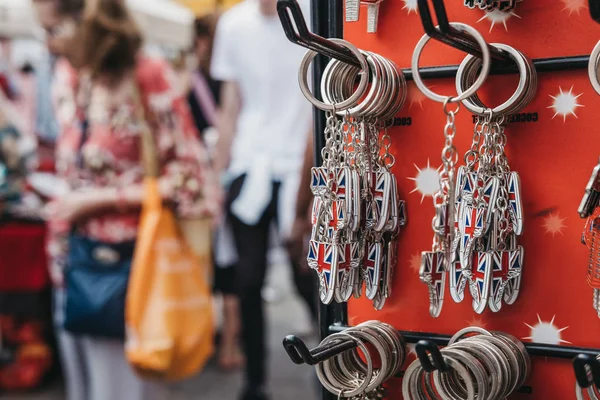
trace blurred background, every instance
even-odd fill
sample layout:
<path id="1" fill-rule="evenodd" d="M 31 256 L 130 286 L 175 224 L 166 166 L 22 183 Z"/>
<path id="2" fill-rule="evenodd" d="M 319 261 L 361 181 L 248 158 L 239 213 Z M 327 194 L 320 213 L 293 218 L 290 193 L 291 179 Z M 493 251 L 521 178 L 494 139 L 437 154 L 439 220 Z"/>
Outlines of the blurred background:
<path id="1" fill-rule="evenodd" d="M 44 103 L 50 95 L 46 93 L 55 80 L 54 63 L 65 56 L 53 52 L 52 41 L 65 35 L 66 25 L 61 21 L 53 25 L 51 12 L 47 23 L 38 17 L 47 12 L 33 6 L 62 4 L 61 0 L 0 0 L 0 398 L 16 400 L 105 400 L 86 395 L 67 394 L 69 385 L 63 367 L 79 355 L 62 353 L 57 331 L 53 297 L 62 285 L 59 269 L 61 251 L 54 247 L 54 227 L 50 227 L 49 205 L 74 188 L 65 182 L 57 165 L 56 150 L 64 131 L 54 121 L 56 108 Z M 219 349 L 224 339 L 223 326 L 229 324 L 227 295 L 216 292 L 214 305 L 216 326 L 215 339 L 217 352 L 201 373 L 188 380 L 168 385 L 169 399 L 267 399 L 262 390 L 269 393 L 269 398 L 294 400 L 317 398 L 318 384 L 312 369 L 292 364 L 282 348 L 281 341 L 286 334 L 295 333 L 316 342 L 316 330 L 314 318 L 297 295 L 292 282 L 296 279 L 284 239 L 270 235 L 267 261 L 269 266 L 266 282 L 261 291 L 266 313 L 267 331 L 263 334 L 269 354 L 267 387 L 249 387 L 244 377 L 245 363 L 241 343 L 231 345 L 243 354 L 225 359 Z M 143 37 L 143 53 L 166 60 L 178 78 L 174 88 L 188 98 L 203 145 L 213 158 L 220 139 L 217 123 L 208 118 L 201 93 L 194 91 L 194 75 L 201 65 L 209 65 L 215 27 L 206 22 L 215 21 L 241 2 L 236 0 L 124 0 Z M 275 1 L 260 1 L 262 7 L 270 7 L 268 27 L 281 31 L 278 46 L 286 42 L 274 11 Z M 286 79 L 296 85 L 297 64 L 293 64 Z M 206 127 L 198 125 L 198 114 L 203 112 L 208 123 Z M 297 159 L 302 160 L 306 148 L 300 145 Z M 97 0 L 99 4 L 118 3 L 122 0 Z M 242 333 L 235 331 L 233 341 L 240 342 Z M 72 19 L 79 25 L 82 19 L 80 14 Z M 299 61 L 298 50 L 294 49 L 294 59 Z M 260 0 L 243 0 L 257 5 Z M 124 201 L 117 196 L 117 203 Z"/>

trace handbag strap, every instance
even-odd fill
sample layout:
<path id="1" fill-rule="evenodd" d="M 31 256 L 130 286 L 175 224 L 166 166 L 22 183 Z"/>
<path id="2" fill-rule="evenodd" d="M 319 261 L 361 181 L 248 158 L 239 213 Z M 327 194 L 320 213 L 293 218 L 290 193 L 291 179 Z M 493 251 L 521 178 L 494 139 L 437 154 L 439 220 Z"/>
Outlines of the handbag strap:
<path id="1" fill-rule="evenodd" d="M 146 108 L 142 99 L 142 92 L 139 83 L 134 84 L 133 96 L 134 104 L 134 112 L 140 128 L 140 155 L 144 169 L 144 173 L 145 177 L 152 177 L 156 178 L 160 176 L 159 163 L 156 144 L 152 132 L 150 125 L 147 118 Z"/>

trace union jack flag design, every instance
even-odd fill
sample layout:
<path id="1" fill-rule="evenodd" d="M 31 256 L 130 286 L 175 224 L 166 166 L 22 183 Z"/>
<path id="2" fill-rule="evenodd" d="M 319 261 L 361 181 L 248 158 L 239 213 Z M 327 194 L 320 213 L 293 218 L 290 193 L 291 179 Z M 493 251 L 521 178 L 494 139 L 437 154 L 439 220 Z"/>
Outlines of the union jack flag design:
<path id="1" fill-rule="evenodd" d="M 522 274 L 524 259 L 524 248 L 521 246 L 517 246 L 515 250 L 510 251 L 508 277 L 506 286 L 503 297 L 504 301 L 507 305 L 511 305 L 515 303 L 519 295 L 522 278 Z"/>
<path id="2" fill-rule="evenodd" d="M 317 197 L 314 198 L 312 210 L 311 217 L 312 224 L 313 226 L 317 224 L 320 215 L 322 202 L 321 198 L 317 196 Z"/>
<path id="3" fill-rule="evenodd" d="M 358 267 L 357 258 L 360 253 L 359 248 L 360 247 L 358 242 L 351 242 L 338 245 L 337 283 L 335 293 L 336 301 L 341 302 L 345 302 L 352 296 L 353 290 L 352 284 L 353 270 Z"/>
<path id="4" fill-rule="evenodd" d="M 385 228 L 390 218 L 390 206 L 389 202 L 391 197 L 391 173 L 388 171 L 384 171 L 376 173 L 376 184 L 373 193 L 373 200 L 377 210 L 377 220 L 373 229 L 378 232 L 382 232 Z"/>
<path id="5" fill-rule="evenodd" d="M 475 239 L 479 238 L 484 234 L 486 209 L 478 208 L 466 205 L 463 204 L 461 212 L 459 227 L 460 233 L 460 238 L 459 257 L 463 268 L 471 268 L 471 256 L 473 247 L 475 243 Z"/>
<path id="6" fill-rule="evenodd" d="M 522 246 L 516 250 L 512 251 L 496 251 L 492 252 L 491 260 L 493 264 L 491 271 L 492 276 L 491 281 L 491 291 L 489 301 L 489 306 L 491 311 L 496 312 L 500 311 L 502 305 L 502 301 L 505 294 L 512 295 L 505 290 L 510 279 L 520 277 L 522 268 Z"/>
<path id="7" fill-rule="evenodd" d="M 315 270 L 318 270 L 319 266 L 319 253 L 320 243 L 314 240 L 310 240 L 309 245 L 309 247 L 307 259 L 309 267 Z"/>
<path id="8" fill-rule="evenodd" d="M 481 208 L 489 209 L 496 203 L 499 187 L 499 181 L 497 177 L 483 177 L 481 180 L 477 172 L 463 171 L 459 171 L 460 185 L 460 193 L 457 197 L 462 206 L 468 205 L 473 206 L 477 204 L 481 199 L 484 206 L 480 205 Z M 486 213 L 486 231 L 488 226 L 491 222 L 491 213 Z M 483 189 L 480 200 L 480 194 L 478 189 Z"/>
<path id="9" fill-rule="evenodd" d="M 347 225 L 347 214 L 346 205 L 344 200 L 336 200 L 331 203 L 331 207 L 327 211 L 328 215 L 328 229 L 327 234 L 329 239 L 333 238 L 333 234 L 337 231 L 345 229 Z"/>
<path id="10" fill-rule="evenodd" d="M 521 187 L 520 178 L 517 172 L 510 172 L 508 179 L 508 190 L 509 202 L 511 213 L 511 217 L 513 225 L 513 232 L 518 235 L 521 235 L 523 230 L 523 207 L 521 197 Z"/>
<path id="11" fill-rule="evenodd" d="M 439 316 L 441 312 L 443 304 L 445 287 L 446 275 L 445 267 L 446 263 L 445 254 L 442 252 L 423 252 L 421 261 L 420 278 L 422 282 L 428 285 L 430 304 L 430 315 L 435 318 Z"/>
<path id="12" fill-rule="evenodd" d="M 311 190 L 313 195 L 318 196 L 323 194 L 327 189 L 327 185 L 329 174 L 328 170 L 323 167 L 315 167 L 311 169 Z"/>
<path id="13" fill-rule="evenodd" d="M 497 177 L 486 177 L 485 179 L 481 179 L 477 180 L 478 187 L 483 188 L 482 195 L 482 199 L 485 205 L 486 210 L 489 210 L 496 202 L 499 190 L 499 181 Z M 491 222 L 492 213 L 488 212 L 487 215 L 486 223 L 488 226 Z M 479 191 L 474 191 L 474 200 L 479 201 Z"/>
<path id="14" fill-rule="evenodd" d="M 320 289 L 319 292 L 322 303 L 329 304 L 333 299 L 337 279 L 336 275 L 337 265 L 337 246 L 327 243 L 318 242 L 316 247 L 317 271 L 319 278 Z"/>
<path id="15" fill-rule="evenodd" d="M 488 302 L 490 288 L 491 274 L 489 270 L 493 268 L 490 253 L 484 252 L 473 252 L 473 265 L 474 267 L 472 277 L 470 283 L 470 291 L 473 298 L 473 308 L 476 313 L 481 314 L 485 309 Z"/>
<path id="16" fill-rule="evenodd" d="M 364 264 L 365 270 L 365 277 L 366 295 L 369 300 L 373 300 L 377 294 L 381 273 L 383 251 L 381 243 L 377 242 L 378 243 L 369 243 L 367 246 L 368 250 L 366 256 Z"/>
<path id="17" fill-rule="evenodd" d="M 465 274 L 461 263 L 457 256 L 451 264 L 449 273 L 450 283 L 450 292 L 451 296 L 456 303 L 459 303 L 463 301 L 465 296 L 465 291 L 468 280 Z"/>

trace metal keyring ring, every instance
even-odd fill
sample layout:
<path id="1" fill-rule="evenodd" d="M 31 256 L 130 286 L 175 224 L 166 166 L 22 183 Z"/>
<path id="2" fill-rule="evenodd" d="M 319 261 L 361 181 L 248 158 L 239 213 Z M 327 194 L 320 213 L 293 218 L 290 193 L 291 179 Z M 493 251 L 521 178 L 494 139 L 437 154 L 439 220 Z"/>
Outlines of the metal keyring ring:
<path id="1" fill-rule="evenodd" d="M 372 345 L 376 349 L 380 358 L 381 366 L 378 368 L 379 374 L 373 374 L 373 378 L 364 392 L 371 392 L 381 385 L 389 372 L 390 364 L 390 360 L 388 360 L 385 342 L 378 335 L 355 328 L 350 328 L 352 337 L 353 335 Z M 339 358 L 340 365 L 344 362 L 344 358 Z"/>
<path id="2" fill-rule="evenodd" d="M 479 77 L 469 89 L 450 100 L 452 102 L 462 101 L 475 94 L 481 87 L 487 78 L 491 67 L 491 61 L 489 48 L 487 43 L 481 34 L 477 30 L 466 24 L 453 22 L 449 24 L 459 31 L 469 34 L 477 43 L 481 49 L 483 63 Z M 431 99 L 438 102 L 442 103 L 450 96 L 444 96 L 437 94 L 429 89 L 424 83 L 420 75 L 419 68 L 419 63 L 422 52 L 424 48 L 431 38 L 428 34 L 425 34 L 417 44 L 413 54 L 411 67 L 414 81 L 421 92 Z"/>
<path id="3" fill-rule="evenodd" d="M 479 335 L 467 338 L 454 344 L 453 347 L 455 347 L 471 353 L 483 362 L 488 374 L 491 375 L 490 380 L 490 392 L 489 399 L 505 398 L 507 395 L 500 397 L 506 390 L 506 384 L 511 377 L 511 371 L 508 362 L 501 351 L 493 344 L 481 338 L 489 336 L 486 335 Z"/>
<path id="4" fill-rule="evenodd" d="M 417 385 L 416 383 L 420 373 L 424 371 L 419 361 L 417 360 L 412 363 L 409 366 L 406 370 L 402 382 L 402 399 L 408 399 L 419 400 L 424 397 L 417 397 L 414 389 Z"/>
<path id="5" fill-rule="evenodd" d="M 321 83 L 321 97 L 326 104 L 336 104 L 338 100 L 343 101 L 352 95 L 354 91 L 354 83 L 359 70 L 352 66 L 337 60 L 333 60 L 328 63 L 323 73 Z M 342 116 L 345 111 L 341 111 L 337 113 Z"/>
<path id="6" fill-rule="evenodd" d="M 444 357 L 444 360 L 450 369 L 454 371 L 462 380 L 464 384 L 467 389 L 467 396 L 465 400 L 475 400 L 475 383 L 469 371 L 463 364 L 456 360 L 450 357 Z M 439 375 L 442 374 L 439 370 L 433 371 L 434 380 L 439 380 Z M 438 389 L 439 392 L 439 386 Z"/>
<path id="7" fill-rule="evenodd" d="M 469 370 L 476 381 L 476 387 L 477 397 L 483 399 L 487 399 L 488 389 L 486 375 L 486 371 L 483 362 L 466 351 L 451 347 L 447 347 L 441 350 L 444 359 L 451 358 L 459 362 Z M 434 382 L 439 382 L 439 375 L 434 375 Z M 465 386 L 462 387 L 468 392 L 469 388 Z"/>
<path id="8" fill-rule="evenodd" d="M 407 85 L 405 77 L 402 71 L 390 60 L 382 57 L 385 64 L 388 66 L 392 79 L 393 86 L 396 93 L 392 98 L 393 100 L 389 106 L 387 112 L 381 116 L 382 120 L 388 120 L 394 117 L 401 109 L 406 101 L 407 93 Z"/>
<path id="9" fill-rule="evenodd" d="M 317 376 L 322 385 L 332 394 L 338 394 L 342 389 L 344 397 L 353 397 L 364 393 L 372 379 L 373 371 L 373 362 L 369 351 L 365 344 L 359 339 L 347 333 L 341 332 L 326 337 L 321 343 L 321 345 L 327 344 L 331 341 L 341 337 L 350 338 L 356 343 L 358 348 L 362 351 L 367 363 L 367 373 L 365 378 L 360 386 L 351 391 L 347 391 L 342 388 L 337 388 L 332 385 L 326 377 L 324 370 L 324 364 L 330 360 L 328 360 L 315 366 Z"/>
<path id="10" fill-rule="evenodd" d="M 380 97 L 382 86 L 381 80 L 384 73 L 374 59 L 372 53 L 361 51 L 363 55 L 366 59 L 368 64 L 371 77 L 371 84 L 365 98 L 359 103 L 345 111 L 338 111 L 338 115 L 343 115 L 346 113 L 352 116 L 361 116 L 364 114 L 364 110 L 372 106 L 376 99 Z M 323 100 L 327 101 L 324 96 Z"/>
<path id="11" fill-rule="evenodd" d="M 523 107 L 527 104 L 521 104 L 523 100 L 531 95 L 529 91 L 530 75 L 535 73 L 535 69 L 528 69 L 527 60 L 523 54 L 512 47 L 505 44 L 497 43 L 493 43 L 489 45 L 505 51 L 517 65 L 519 73 L 519 82 L 517 88 L 510 98 L 500 105 L 492 109 L 493 115 L 500 115 L 511 114 L 520 110 L 518 109 Z M 479 66 L 480 60 L 469 54 L 459 66 L 456 78 L 456 88 L 459 94 L 463 94 L 462 85 L 466 83 L 464 79 L 464 75 L 467 70 L 476 70 Z M 484 115 L 485 111 L 488 107 L 478 105 L 481 101 L 468 98 L 462 101 L 463 105 L 471 112 L 478 115 Z M 516 103 L 520 106 L 515 107 Z"/>
<path id="12" fill-rule="evenodd" d="M 523 373 L 516 387 L 517 390 L 519 388 L 524 384 L 528 377 L 531 371 L 532 366 L 530 357 L 528 352 L 523 343 L 513 336 L 509 334 L 502 332 L 498 332 L 494 331 L 493 335 L 500 338 L 504 340 L 512 347 L 517 350 L 517 354 L 520 356 L 519 359 L 523 365 Z"/>
<path id="13" fill-rule="evenodd" d="M 491 336 L 485 335 L 480 335 L 476 336 L 493 345 L 503 354 L 503 358 L 508 362 L 510 372 L 507 380 L 507 384 L 505 392 L 505 397 L 506 397 L 518 388 L 521 376 L 524 372 L 523 370 L 525 366 L 521 361 L 519 351 L 515 348 L 509 345 L 508 339 L 503 339 L 497 335 L 493 334 Z"/>
<path id="14" fill-rule="evenodd" d="M 492 336 L 492 333 L 482 328 L 478 327 L 468 327 L 459 331 L 454 335 L 453 335 L 448 344 L 448 346 L 449 346 L 465 337 L 467 335 L 471 333 L 474 333 L 487 335 Z"/>
<path id="15" fill-rule="evenodd" d="M 335 105 L 327 104 L 314 97 L 309 88 L 308 79 L 308 72 L 311 63 L 318 53 L 312 50 L 307 51 L 301 62 L 299 70 L 299 82 L 301 91 L 309 102 L 319 109 L 330 112 L 344 110 L 354 106 L 366 91 L 369 80 L 369 68 L 366 59 L 358 49 L 351 43 L 342 39 L 330 38 L 332 42 L 339 44 L 349 49 L 356 57 L 361 65 L 361 70 L 358 74 L 360 75 L 360 82 L 354 94 L 344 101 Z"/>
<path id="16" fill-rule="evenodd" d="M 379 336 L 384 340 L 383 344 L 387 346 L 386 353 L 390 355 L 390 365 L 387 369 L 387 371 L 381 371 L 385 373 L 384 381 L 395 375 L 401 366 L 400 361 L 400 356 L 399 352 L 403 352 L 403 349 L 399 349 L 398 341 L 384 328 L 376 324 L 361 324 L 353 329 L 360 330 L 365 330 L 371 333 L 375 336 Z"/>
<path id="17" fill-rule="evenodd" d="M 392 78 L 390 72 L 387 68 L 385 63 L 382 61 L 382 57 L 369 51 L 369 54 L 377 68 L 379 72 L 379 86 L 376 95 L 371 103 L 361 111 L 361 116 L 371 116 L 379 118 L 383 110 L 387 109 L 390 100 L 393 92 Z"/>
<path id="18" fill-rule="evenodd" d="M 384 337 L 391 341 L 392 351 L 396 352 L 397 360 L 397 366 L 395 369 L 391 369 L 391 375 L 390 377 L 395 375 L 398 371 L 404 364 L 406 359 L 406 346 L 401 334 L 395 329 L 391 326 L 387 324 L 376 321 L 366 321 L 358 326 L 367 326 L 380 332 L 381 332 Z"/>
<path id="19" fill-rule="evenodd" d="M 588 66 L 588 73 L 591 84 L 595 91 L 600 95 L 600 82 L 598 74 L 598 68 L 600 61 L 600 40 L 594 48 L 590 56 L 590 60 Z"/>

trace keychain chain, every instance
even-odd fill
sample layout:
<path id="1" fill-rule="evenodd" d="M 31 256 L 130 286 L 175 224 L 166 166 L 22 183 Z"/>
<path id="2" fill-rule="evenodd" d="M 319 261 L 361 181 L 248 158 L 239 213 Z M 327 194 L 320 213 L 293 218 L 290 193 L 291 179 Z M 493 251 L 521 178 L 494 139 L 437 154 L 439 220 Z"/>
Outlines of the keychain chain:
<path id="1" fill-rule="evenodd" d="M 382 127 L 383 133 L 380 143 L 380 147 L 383 148 L 383 154 L 381 158 L 381 162 L 384 167 L 389 170 L 392 168 L 395 163 L 395 157 L 390 153 L 390 149 L 392 145 L 392 140 L 388 133 L 388 124 L 384 123 Z"/>
<path id="2" fill-rule="evenodd" d="M 496 229 L 498 230 L 498 241 L 496 244 L 497 250 L 506 251 L 506 240 L 513 229 L 508 217 L 509 197 L 507 186 L 507 179 L 510 169 L 505 152 L 506 136 L 503 124 L 503 118 L 493 121 L 491 125 L 492 129 L 492 135 L 495 148 L 495 163 L 494 167 L 499 183 L 499 193 L 496 205 L 499 218 Z"/>

